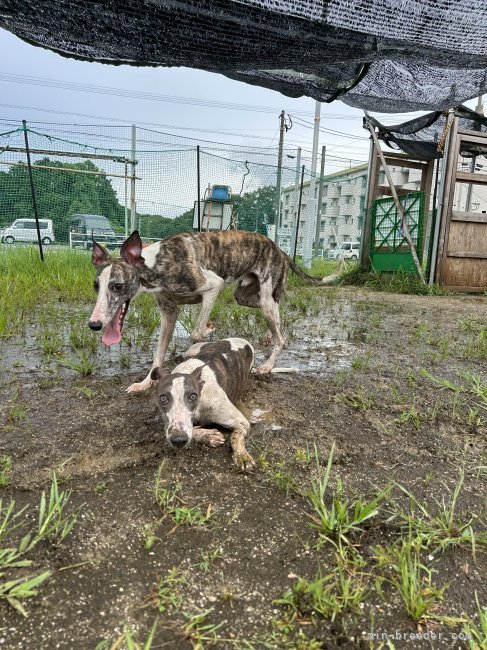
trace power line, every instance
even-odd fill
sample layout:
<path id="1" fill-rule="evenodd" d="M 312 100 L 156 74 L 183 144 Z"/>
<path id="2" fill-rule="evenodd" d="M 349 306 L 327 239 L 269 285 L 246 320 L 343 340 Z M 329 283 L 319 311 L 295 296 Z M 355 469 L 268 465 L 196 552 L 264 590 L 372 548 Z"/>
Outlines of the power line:
<path id="1" fill-rule="evenodd" d="M 232 103 L 178 96 L 164 95 L 126 89 L 101 86 L 52 79 L 14 75 L 6 73 L 0 73 L 0 80 L 4 82 L 53 88 L 93 94 L 101 94 L 142 100 L 181 104 L 185 105 L 215 108 L 229 110 L 236 110 L 248 112 L 275 113 L 278 109 L 274 107 L 257 105 Z M 295 110 L 294 114 L 310 116 L 311 112 L 307 111 Z"/>

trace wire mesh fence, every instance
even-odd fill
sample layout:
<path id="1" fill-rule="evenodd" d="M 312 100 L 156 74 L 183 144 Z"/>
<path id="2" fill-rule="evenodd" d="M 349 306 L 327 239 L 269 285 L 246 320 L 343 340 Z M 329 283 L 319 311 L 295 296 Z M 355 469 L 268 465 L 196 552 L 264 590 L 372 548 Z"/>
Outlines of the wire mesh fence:
<path id="1" fill-rule="evenodd" d="M 313 243 L 312 254 L 320 254 L 342 242 L 356 239 L 359 234 L 360 219 L 356 219 L 355 228 L 350 227 L 351 214 L 339 215 L 337 208 L 333 215 L 335 231 L 329 238 L 320 237 L 320 227 L 326 228 L 327 218 L 322 213 L 316 230 L 318 182 L 313 179 L 309 170 L 282 165 L 279 191 L 276 151 L 190 139 L 139 127 L 37 123 L 24 126 L 18 123 L 5 124 L 0 135 L 0 239 L 4 245 L 38 243 L 39 235 L 43 245 L 89 249 L 93 238 L 109 247 L 117 247 L 133 229 L 137 228 L 147 243 L 178 233 L 199 230 L 235 228 L 267 234 L 277 240 L 286 252 L 301 254 L 307 241 Z M 293 199 L 292 209 L 285 205 L 287 194 L 297 195 L 303 184 L 303 211 L 298 220 L 298 202 Z M 349 175 L 345 180 L 335 173 L 324 179 L 329 188 L 351 182 Z M 26 148 L 30 151 L 32 180 L 30 184 Z M 37 207 L 38 225 L 33 210 L 33 191 Z M 315 198 L 305 196 L 315 185 Z M 360 192 L 365 196 L 365 183 L 360 183 Z"/>

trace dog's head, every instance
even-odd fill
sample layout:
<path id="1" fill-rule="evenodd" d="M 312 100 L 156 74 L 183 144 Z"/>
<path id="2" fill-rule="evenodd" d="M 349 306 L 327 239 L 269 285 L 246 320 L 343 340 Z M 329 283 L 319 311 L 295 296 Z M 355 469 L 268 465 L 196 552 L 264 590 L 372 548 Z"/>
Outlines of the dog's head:
<path id="1" fill-rule="evenodd" d="M 98 295 L 96 303 L 88 324 L 92 330 L 105 330 L 102 337 L 102 341 L 105 345 L 109 346 L 120 342 L 124 320 L 131 300 L 136 294 L 140 286 L 139 271 L 144 265 L 144 260 L 142 256 L 142 243 L 138 231 L 134 231 L 121 246 L 121 258 L 112 258 L 108 251 L 93 240 L 92 262 L 98 271 L 94 281 L 94 287 Z"/>
<path id="2" fill-rule="evenodd" d="M 191 442 L 193 429 L 193 417 L 199 403 L 201 392 L 204 382 L 201 378 L 203 366 L 199 366 L 190 374 L 170 373 L 160 368 L 153 369 L 151 373 L 151 380 L 157 381 L 156 390 L 157 403 L 161 414 L 166 438 L 171 446 L 177 448 L 184 448 Z"/>

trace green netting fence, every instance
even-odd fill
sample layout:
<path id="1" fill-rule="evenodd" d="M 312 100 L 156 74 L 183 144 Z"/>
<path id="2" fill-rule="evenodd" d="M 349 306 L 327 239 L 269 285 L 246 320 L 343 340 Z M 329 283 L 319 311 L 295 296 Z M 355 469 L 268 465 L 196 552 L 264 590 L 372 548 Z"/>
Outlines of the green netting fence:
<path id="1" fill-rule="evenodd" d="M 295 242 L 300 255 L 305 238 L 317 244 L 314 253 L 323 255 L 342 241 L 355 240 L 359 234 L 360 219 L 356 219 L 355 228 L 350 228 L 350 216 L 321 217 L 322 233 L 315 233 L 316 214 L 310 216 L 306 203 L 311 177 L 309 169 L 304 168 L 302 209 L 296 238 L 298 199 L 302 175 L 288 156 L 281 170 L 281 208 L 277 202 L 278 173 L 276 149 L 263 149 L 195 140 L 142 127 L 37 123 L 23 127 L 20 122 L 4 123 L 0 138 L 0 239 L 4 250 L 11 246 L 38 243 L 26 154 L 25 131 L 28 137 L 33 184 L 38 211 L 41 240 L 45 246 L 80 248 L 90 249 L 93 237 L 109 247 L 117 247 L 135 227 L 139 230 L 144 241 L 152 242 L 176 233 L 210 229 L 236 228 L 267 234 L 277 239 L 289 254 Z M 363 204 L 366 182 L 354 180 L 354 193 Z M 338 187 L 346 181 L 329 177 L 326 188 Z M 229 187 L 229 200 L 223 200 L 217 192 Z M 324 232 L 327 224 L 332 228 L 325 238 Z"/>

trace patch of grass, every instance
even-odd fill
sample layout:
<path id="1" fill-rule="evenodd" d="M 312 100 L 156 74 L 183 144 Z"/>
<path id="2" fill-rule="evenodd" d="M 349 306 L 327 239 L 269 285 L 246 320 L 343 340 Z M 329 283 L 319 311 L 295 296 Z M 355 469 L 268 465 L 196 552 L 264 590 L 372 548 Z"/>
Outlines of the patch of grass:
<path id="1" fill-rule="evenodd" d="M 452 390 L 456 394 L 464 393 L 472 395 L 476 398 L 478 407 L 483 410 L 487 410 L 487 385 L 479 374 L 464 372 L 457 375 L 464 380 L 464 384 L 457 384 L 446 379 L 437 377 L 423 368 L 420 373 L 442 389 Z"/>
<path id="2" fill-rule="evenodd" d="M 436 284 L 432 285 L 424 285 L 417 275 L 399 271 L 393 274 L 383 274 L 379 272 L 369 272 L 357 265 L 344 272 L 340 278 L 341 284 L 350 285 L 363 286 L 376 290 L 394 293 L 424 295 L 449 295 L 450 292 Z"/>
<path id="3" fill-rule="evenodd" d="M 71 491 L 59 491 L 56 475 L 53 474 L 48 498 L 45 491 L 42 492 L 39 508 L 37 537 L 42 538 L 47 538 L 57 544 L 62 543 L 71 532 L 77 520 L 81 507 L 77 508 L 74 512 L 67 514 L 67 506 L 71 496 Z"/>
<path id="4" fill-rule="evenodd" d="M 12 466 L 12 458 L 6 455 L 0 455 L 0 487 L 6 487 L 10 482 L 10 477 Z"/>
<path id="5" fill-rule="evenodd" d="M 8 338 L 22 333 L 29 322 L 36 322 L 38 311 L 43 307 L 39 305 L 39 296 L 43 296 L 45 303 L 57 304 L 61 302 L 78 305 L 80 301 L 92 301 L 94 296 L 92 285 L 94 273 L 89 253 L 69 250 L 54 250 L 45 252 L 45 262 L 41 262 L 38 252 L 34 247 L 20 247 L 13 249 L 9 249 L 8 253 L 0 255 L 0 276 L 3 280 L 0 284 L 0 337 Z"/>
<path id="6" fill-rule="evenodd" d="M 346 611 L 353 612 L 360 612 L 366 592 L 361 580 L 356 580 L 354 576 L 347 574 L 343 567 L 339 566 L 333 572 L 323 577 L 321 575 L 310 581 L 300 577 L 291 590 L 287 591 L 283 597 L 273 602 L 288 607 L 295 616 L 304 617 L 311 617 L 318 615 L 333 622 Z"/>
<path id="7" fill-rule="evenodd" d="M 217 632 L 222 626 L 226 624 L 226 620 L 216 624 L 208 622 L 208 619 L 213 610 L 212 608 L 202 612 L 194 614 L 182 613 L 186 619 L 186 623 L 181 626 L 181 634 L 185 640 L 189 643 L 194 650 L 203 650 L 207 644 L 210 646 L 218 642 L 228 642 L 219 638 Z"/>
<path id="8" fill-rule="evenodd" d="M 137 639 L 137 635 L 129 625 L 125 625 L 123 633 L 112 644 L 106 639 L 101 641 L 96 645 L 95 650 L 152 650 L 154 639 L 157 628 L 157 619 L 156 619 L 145 641 L 141 642 Z"/>
<path id="9" fill-rule="evenodd" d="M 477 609 L 478 624 L 471 620 L 463 629 L 464 634 L 467 636 L 469 650 L 487 650 L 487 606 L 481 606 L 479 600 L 477 592 L 475 592 L 475 598 Z"/>
<path id="10" fill-rule="evenodd" d="M 407 538 L 402 538 L 395 544 L 386 548 L 378 545 L 375 550 L 375 559 L 379 567 L 384 570 L 388 580 L 394 587 L 402 599 L 408 614 L 415 623 L 423 623 L 432 618 L 439 618 L 434 613 L 442 601 L 444 591 L 446 586 L 437 589 L 432 579 L 433 570 L 422 564 L 420 559 L 421 541 L 410 534 Z"/>
<path id="11" fill-rule="evenodd" d="M 158 582 L 152 589 L 148 599 L 149 603 L 156 607 L 160 614 L 170 609 L 179 610 L 183 600 L 180 587 L 187 584 L 187 580 L 185 579 L 181 570 L 179 567 L 173 567 L 164 578 L 160 578 Z"/>
<path id="12" fill-rule="evenodd" d="M 0 583 L 0 600 L 4 600 L 25 617 L 27 618 L 28 614 L 23 605 L 22 601 L 37 595 L 37 588 L 51 575 L 51 571 L 46 571 L 33 577 L 24 577 L 2 583 Z M 0 578 L 4 575 L 0 572 Z"/>
<path id="13" fill-rule="evenodd" d="M 479 517 L 472 515 L 460 520 L 457 514 L 458 499 L 463 486 L 465 478 L 463 467 L 459 472 L 459 477 L 452 494 L 447 497 L 443 496 L 441 501 L 434 499 L 436 509 L 434 513 L 430 512 L 425 504 L 420 502 L 409 490 L 398 484 L 399 489 L 409 498 L 409 511 L 398 510 L 395 515 L 404 523 L 408 530 L 412 530 L 421 544 L 425 548 L 443 552 L 448 546 L 467 546 L 471 548 L 475 559 L 476 548 L 487 548 L 487 532 L 476 533 L 473 527 Z"/>
<path id="14" fill-rule="evenodd" d="M 76 350 L 77 359 L 69 359 L 65 357 L 59 359 L 59 364 L 60 364 L 77 372 L 84 376 L 90 375 L 97 367 L 97 363 L 92 359 L 88 353 L 83 350 Z"/>
<path id="15" fill-rule="evenodd" d="M 301 491 L 299 484 L 287 467 L 285 461 L 280 461 L 271 466 L 269 470 L 269 474 L 271 481 L 275 484 L 277 488 L 284 491 L 287 495 L 291 492 L 300 493 Z"/>
<path id="16" fill-rule="evenodd" d="M 367 500 L 362 497 L 351 499 L 344 495 L 342 482 L 338 481 L 336 489 L 330 492 L 331 505 L 326 505 L 329 489 L 329 484 L 334 448 L 334 443 L 328 458 L 327 466 L 324 470 L 319 462 L 316 447 L 315 451 L 317 478 L 311 481 L 311 487 L 307 494 L 308 500 L 314 511 L 310 516 L 311 520 L 310 525 L 318 531 L 320 538 L 320 544 L 326 541 L 342 540 L 346 545 L 350 543 L 348 537 L 352 534 L 362 532 L 365 523 L 379 514 L 380 510 L 379 505 L 389 493 L 390 487 L 386 488 L 378 493 L 372 500 Z"/>
<path id="17" fill-rule="evenodd" d="M 156 474 L 154 492 L 154 496 L 163 513 L 163 518 L 168 517 L 174 522 L 176 528 L 180 526 L 197 527 L 206 525 L 212 516 L 212 509 L 210 503 L 204 513 L 198 506 L 189 507 L 179 495 L 181 488 L 179 484 L 172 486 L 167 485 L 165 480 L 162 477 L 162 473 L 165 466 L 165 460 L 160 465 Z"/>
<path id="18" fill-rule="evenodd" d="M 198 565 L 204 572 L 208 572 L 214 563 L 218 558 L 222 557 L 223 553 L 223 547 L 224 546 L 220 545 L 206 551 L 202 551 L 200 555 L 201 559 L 200 563 Z"/>
<path id="19" fill-rule="evenodd" d="M 60 543 L 68 536 L 76 522 L 79 510 L 69 514 L 66 512 L 70 493 L 59 492 L 55 476 L 53 476 L 49 498 L 44 491 L 40 498 L 38 525 L 35 533 L 25 532 L 25 517 L 21 517 L 28 507 L 16 511 L 13 499 L 6 507 L 0 498 L 0 600 L 4 600 L 27 618 L 27 613 L 23 605 L 23 601 L 36 595 L 38 587 L 52 574 L 48 570 L 35 576 L 7 577 L 10 572 L 32 566 L 32 561 L 26 556 L 41 540 L 48 540 L 55 544 Z M 13 531 L 19 532 L 24 527 L 24 532 L 18 542 L 14 543 L 11 538 Z"/>
<path id="20" fill-rule="evenodd" d="M 350 392 L 346 393 L 341 393 L 337 395 L 337 398 L 345 404 L 359 411 L 366 411 L 372 406 L 374 402 L 373 398 L 365 395 L 361 386 L 359 386 L 357 392 L 355 393 Z"/>

